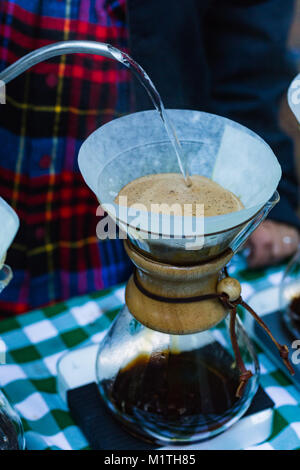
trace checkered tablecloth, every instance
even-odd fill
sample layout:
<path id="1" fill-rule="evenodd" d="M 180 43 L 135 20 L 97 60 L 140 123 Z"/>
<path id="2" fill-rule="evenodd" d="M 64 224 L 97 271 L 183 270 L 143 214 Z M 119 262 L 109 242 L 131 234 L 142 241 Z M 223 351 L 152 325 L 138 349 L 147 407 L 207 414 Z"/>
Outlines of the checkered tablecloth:
<path id="1" fill-rule="evenodd" d="M 0 386 L 21 416 L 23 421 L 28 449 L 87 449 L 88 444 L 81 432 L 74 423 L 68 411 L 67 407 L 57 393 L 56 384 L 56 368 L 58 360 L 66 351 L 76 347 L 99 342 L 105 334 L 111 322 L 124 302 L 124 286 L 119 286 L 111 290 L 98 292 L 88 296 L 71 299 L 67 302 L 8 319 L 0 322 L 0 337 L 6 345 L 6 364 L 0 367 Z M 268 441 L 255 447 L 261 449 L 300 449 L 300 393 L 283 373 L 279 370 L 258 347 L 258 354 L 261 366 L 261 384 L 276 404 L 272 434 Z M 284 266 L 257 271 L 249 271 L 243 267 L 242 257 L 237 257 L 230 270 L 243 282 L 243 295 L 246 299 L 257 289 L 262 289 L 279 283 Z"/>

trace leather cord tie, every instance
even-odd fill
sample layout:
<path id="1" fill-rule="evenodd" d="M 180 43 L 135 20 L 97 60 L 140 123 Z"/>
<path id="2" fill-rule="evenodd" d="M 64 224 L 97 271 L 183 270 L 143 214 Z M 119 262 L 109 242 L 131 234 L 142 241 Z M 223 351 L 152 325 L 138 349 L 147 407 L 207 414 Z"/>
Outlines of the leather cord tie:
<path id="1" fill-rule="evenodd" d="M 284 363 L 291 375 L 295 374 L 293 367 L 288 358 L 289 352 L 287 345 L 281 345 L 274 337 L 272 333 L 266 324 L 246 302 L 245 302 L 240 295 L 236 300 L 230 300 L 227 293 L 213 293 L 190 297 L 178 298 L 169 298 L 154 294 L 148 291 L 140 282 L 137 276 L 137 269 L 134 270 L 133 278 L 136 286 L 140 291 L 143 294 L 152 299 L 160 302 L 173 303 L 188 303 L 214 299 L 219 299 L 225 307 L 229 309 L 230 313 L 230 335 L 236 363 L 240 373 L 239 380 L 239 385 L 236 392 L 236 397 L 241 398 L 248 381 L 253 375 L 251 371 L 246 369 L 244 362 L 242 358 L 238 344 L 236 333 L 236 324 L 237 308 L 239 305 L 245 308 L 253 317 L 258 324 L 263 328 L 277 348 Z M 227 269 L 224 269 L 225 277 L 224 279 L 233 279 L 228 276 Z"/>

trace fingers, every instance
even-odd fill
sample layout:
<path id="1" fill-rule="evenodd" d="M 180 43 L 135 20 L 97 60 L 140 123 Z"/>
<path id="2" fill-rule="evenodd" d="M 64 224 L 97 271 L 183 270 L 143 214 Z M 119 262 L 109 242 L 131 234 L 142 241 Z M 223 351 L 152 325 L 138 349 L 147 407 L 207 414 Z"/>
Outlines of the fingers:
<path id="1" fill-rule="evenodd" d="M 272 235 L 268 226 L 263 223 L 256 230 L 252 235 L 249 240 L 249 244 L 250 252 L 248 258 L 248 263 L 250 267 L 259 267 L 268 264 L 271 258 L 272 254 Z"/>
<path id="2" fill-rule="evenodd" d="M 287 225 L 278 223 L 271 221 L 264 221 L 252 235 L 249 240 L 250 253 L 248 259 L 248 263 L 250 267 L 260 267 L 277 263 L 287 257 L 292 255 L 297 249 L 300 241 L 299 233 L 295 228 Z"/>
<path id="3" fill-rule="evenodd" d="M 272 255 L 273 263 L 279 262 L 279 261 L 292 255 L 296 251 L 299 244 L 299 235 L 297 231 L 292 227 L 287 226 L 282 224 L 274 228 L 274 231 L 276 231 L 276 236 L 274 233 L 274 239 L 272 249 Z"/>

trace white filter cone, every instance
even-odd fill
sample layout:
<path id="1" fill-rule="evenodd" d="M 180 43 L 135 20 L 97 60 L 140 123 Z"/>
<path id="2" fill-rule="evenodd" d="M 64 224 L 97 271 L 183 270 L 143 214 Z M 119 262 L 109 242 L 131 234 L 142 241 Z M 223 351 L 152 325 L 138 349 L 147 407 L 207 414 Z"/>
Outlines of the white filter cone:
<path id="1" fill-rule="evenodd" d="M 290 86 L 288 92 L 288 102 L 291 109 L 299 123 L 300 123 L 300 74 L 298 74 L 293 81 Z"/>
<path id="2" fill-rule="evenodd" d="M 16 234 L 19 227 L 19 219 L 17 215 L 13 209 L 0 197 L 0 222 L 1 226 L 0 235 L 0 261 L 1 261 L 12 242 Z"/>
<path id="3" fill-rule="evenodd" d="M 210 178 L 232 192 L 241 199 L 246 208 L 240 211 L 224 215 L 205 218 L 200 236 L 230 229 L 247 221 L 263 207 L 274 193 L 281 177 L 281 168 L 271 148 L 256 134 L 244 127 L 228 119 L 202 112 L 185 110 L 166 110 L 175 128 L 187 161 L 189 173 L 203 175 Z M 149 174 L 160 173 L 179 172 L 175 153 L 169 141 L 157 111 L 147 111 L 129 115 L 112 121 L 95 131 L 82 145 L 79 155 L 79 167 L 86 182 L 96 195 L 101 204 L 113 217 L 125 222 L 134 228 L 135 220 L 128 218 L 128 211 L 116 207 L 117 218 L 111 209 L 114 204 L 114 200 L 121 188 L 134 179 Z M 138 219 L 138 225 L 141 231 L 149 231 L 149 214 L 145 213 Z M 176 235 L 176 226 L 182 227 L 182 218 L 175 217 L 171 235 Z M 184 232 L 185 236 L 196 235 L 194 231 L 190 233 Z M 152 222 L 152 233 L 156 231 Z M 157 221 L 157 227 L 162 227 L 161 223 Z"/>

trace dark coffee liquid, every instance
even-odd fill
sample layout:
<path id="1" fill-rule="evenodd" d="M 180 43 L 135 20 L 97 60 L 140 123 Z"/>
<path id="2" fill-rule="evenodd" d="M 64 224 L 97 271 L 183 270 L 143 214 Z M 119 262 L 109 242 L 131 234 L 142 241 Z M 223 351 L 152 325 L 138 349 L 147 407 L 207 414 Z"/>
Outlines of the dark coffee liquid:
<path id="1" fill-rule="evenodd" d="M 293 297 L 290 303 L 289 304 L 289 315 L 292 322 L 293 326 L 296 330 L 300 331 L 300 296 L 298 295 L 294 297 Z"/>
<path id="2" fill-rule="evenodd" d="M 19 450 L 19 448 L 18 435 L 14 425 L 7 415 L 4 413 L 0 411 L 0 451 L 3 450 Z"/>
<path id="3" fill-rule="evenodd" d="M 106 381 L 104 388 L 117 409 L 133 418 L 138 418 L 140 422 L 144 417 L 148 424 L 152 422 L 155 428 L 166 429 L 171 425 L 179 430 L 190 427 L 196 432 L 205 429 L 209 431 L 219 427 L 229 419 L 222 415 L 234 407 L 237 401 L 235 394 L 239 383 L 237 370 L 234 366 L 234 361 L 229 354 L 224 359 L 224 350 L 216 343 L 200 349 L 176 354 L 166 351 L 150 355 L 141 355 L 120 371 L 114 381 Z"/>

